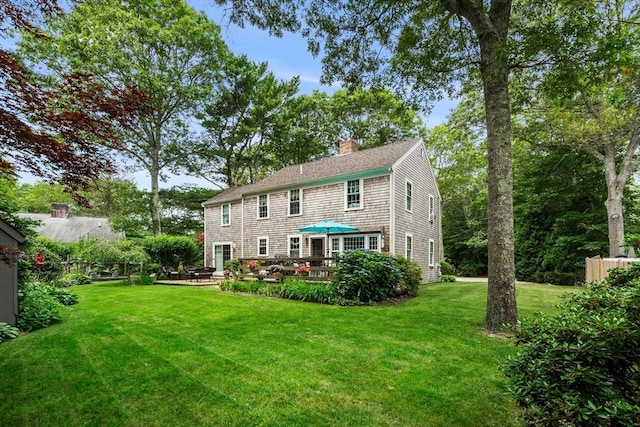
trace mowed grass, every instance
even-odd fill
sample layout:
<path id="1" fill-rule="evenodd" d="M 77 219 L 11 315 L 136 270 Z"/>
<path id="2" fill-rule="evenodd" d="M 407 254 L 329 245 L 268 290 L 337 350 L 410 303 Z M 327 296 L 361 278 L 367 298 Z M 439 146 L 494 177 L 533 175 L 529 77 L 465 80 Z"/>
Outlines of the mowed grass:
<path id="1" fill-rule="evenodd" d="M 364 307 L 339 307 L 257 296 L 225 293 L 211 287 L 129 286 L 105 283 L 73 288 L 80 298 L 79 304 L 66 309 L 63 322 L 0 345 L 0 426 L 461 426 L 507 426 L 513 424 L 517 410 L 506 390 L 506 381 L 498 367 L 516 350 L 512 338 L 487 336 L 482 329 L 486 299 L 486 284 L 453 283 L 422 286 L 418 297 L 399 304 Z M 519 310 L 526 317 L 537 311 L 554 311 L 560 295 L 571 289 L 539 285 L 518 285 Z"/>

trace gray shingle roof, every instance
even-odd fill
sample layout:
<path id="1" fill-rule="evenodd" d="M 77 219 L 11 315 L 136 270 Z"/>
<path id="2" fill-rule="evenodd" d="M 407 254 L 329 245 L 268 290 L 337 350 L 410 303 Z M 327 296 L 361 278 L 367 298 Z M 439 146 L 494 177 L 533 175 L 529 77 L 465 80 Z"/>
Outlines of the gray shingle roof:
<path id="1" fill-rule="evenodd" d="M 121 232 L 118 233 L 113 231 L 108 223 L 106 218 L 71 216 L 64 218 L 54 218 L 49 214 L 20 213 L 19 216 L 41 221 L 41 225 L 35 227 L 36 232 L 40 235 L 62 243 L 71 242 L 75 242 L 83 238 L 97 238 L 109 240 L 117 240 L 125 235 Z"/>
<path id="2" fill-rule="evenodd" d="M 274 190 L 291 186 L 308 184 L 332 177 L 345 176 L 367 171 L 390 167 L 414 146 L 422 141 L 421 137 L 400 142 L 363 150 L 348 154 L 325 158 L 311 162 L 286 167 L 256 183 L 238 187 L 231 187 L 205 202 L 204 205 L 221 203 L 239 199 L 244 195 L 268 192 Z"/>

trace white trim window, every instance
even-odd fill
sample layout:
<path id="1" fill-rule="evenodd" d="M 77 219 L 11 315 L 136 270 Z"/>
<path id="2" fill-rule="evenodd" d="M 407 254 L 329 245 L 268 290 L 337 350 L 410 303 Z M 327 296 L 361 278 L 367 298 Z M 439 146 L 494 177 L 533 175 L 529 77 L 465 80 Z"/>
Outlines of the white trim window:
<path id="1" fill-rule="evenodd" d="M 265 194 L 257 196 L 257 218 L 260 219 L 265 219 L 269 218 L 269 196 L 268 194 Z"/>
<path id="2" fill-rule="evenodd" d="M 405 233 L 405 257 L 408 259 L 413 259 L 413 235 L 409 233 Z"/>
<path id="3" fill-rule="evenodd" d="M 429 207 L 428 205 L 429 213 L 428 211 L 429 217 L 429 221 L 432 222 L 434 221 L 435 217 L 435 199 L 433 195 L 431 194 L 429 194 Z"/>
<path id="4" fill-rule="evenodd" d="M 363 179 L 355 179 L 353 180 L 349 180 L 345 182 L 345 188 L 344 192 L 345 194 L 345 210 L 349 210 L 362 209 L 363 206 L 362 199 Z"/>
<path id="5" fill-rule="evenodd" d="M 257 237 L 257 255 L 260 256 L 268 256 L 269 252 L 269 240 L 268 236 L 261 236 Z"/>
<path id="6" fill-rule="evenodd" d="M 288 215 L 291 216 L 302 215 L 302 189 L 293 189 L 288 191 Z"/>
<path id="7" fill-rule="evenodd" d="M 433 239 L 429 239 L 428 246 L 428 265 L 432 267 L 435 266 L 435 242 Z"/>
<path id="8" fill-rule="evenodd" d="M 411 180 L 406 180 L 405 187 L 405 208 L 408 212 L 412 212 L 413 211 L 412 206 L 413 208 L 413 193 L 412 189 L 413 185 Z"/>
<path id="9" fill-rule="evenodd" d="M 344 251 L 361 250 L 368 250 L 380 252 L 381 240 L 381 235 L 377 234 L 366 234 L 362 235 L 351 235 L 339 237 L 331 237 L 330 245 L 330 253 L 332 257 L 336 253 L 340 253 Z"/>
<path id="10" fill-rule="evenodd" d="M 289 257 L 294 258 L 300 258 L 302 255 L 302 235 L 288 235 L 288 249 Z"/>
<path id="11" fill-rule="evenodd" d="M 231 224 L 231 204 L 222 204 L 221 207 L 221 225 L 223 226 L 227 226 Z"/>

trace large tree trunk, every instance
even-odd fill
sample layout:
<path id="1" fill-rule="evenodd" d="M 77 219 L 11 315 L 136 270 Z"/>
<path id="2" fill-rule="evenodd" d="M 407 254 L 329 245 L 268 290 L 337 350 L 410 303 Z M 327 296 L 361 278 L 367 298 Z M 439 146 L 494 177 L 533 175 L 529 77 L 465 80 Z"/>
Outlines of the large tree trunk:
<path id="1" fill-rule="evenodd" d="M 493 0 L 489 12 L 472 0 L 442 0 L 443 6 L 451 12 L 465 17 L 473 27 L 478 38 L 481 55 L 481 70 L 487 127 L 488 167 L 488 286 L 485 328 L 490 331 L 500 331 L 505 324 L 515 324 L 517 320 L 517 310 L 515 290 L 515 272 L 514 249 L 512 153 L 510 126 L 509 70 L 508 65 L 507 44 L 511 7 L 511 0 Z"/>
<path id="2" fill-rule="evenodd" d="M 484 99 L 487 123 L 488 174 L 488 288 L 485 327 L 491 331 L 498 331 L 506 324 L 516 325 L 517 313 L 515 286 L 514 235 L 512 189 L 513 185 L 512 166 L 512 152 L 510 132 L 510 106 L 508 88 L 508 70 L 506 64 L 501 64 L 494 60 L 492 65 L 490 58 L 496 53 L 488 52 L 483 63 L 483 73 Z"/>
<path id="3" fill-rule="evenodd" d="M 158 235 L 162 233 L 161 226 L 160 210 L 159 187 L 159 179 L 161 167 L 160 164 L 161 138 L 161 125 L 154 125 L 154 130 L 149 141 L 151 162 L 148 171 L 150 175 L 151 183 L 151 199 L 150 210 L 154 235 Z"/>
<path id="4" fill-rule="evenodd" d="M 624 227 L 623 204 L 623 198 L 624 188 L 626 181 L 622 181 L 621 178 L 616 172 L 615 156 L 609 155 L 605 155 L 603 162 L 608 193 L 607 199 L 605 203 L 608 220 L 609 256 L 613 257 L 625 253 L 624 246 Z"/>

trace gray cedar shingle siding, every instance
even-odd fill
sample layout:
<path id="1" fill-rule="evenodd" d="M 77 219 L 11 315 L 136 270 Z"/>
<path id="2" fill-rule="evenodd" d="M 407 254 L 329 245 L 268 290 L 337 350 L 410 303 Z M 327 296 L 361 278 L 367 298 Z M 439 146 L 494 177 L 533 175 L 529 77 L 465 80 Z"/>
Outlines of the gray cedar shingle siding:
<path id="1" fill-rule="evenodd" d="M 4 322 L 15 326 L 17 321 L 18 303 L 17 297 L 18 293 L 18 288 L 17 265 L 10 266 L 0 259 L 0 322 Z M 0 218 L 0 244 L 12 248 L 17 248 L 19 243 L 22 243 L 25 239 L 23 235 L 17 231 L 9 224 Z"/>
<path id="2" fill-rule="evenodd" d="M 205 228 L 205 265 L 213 265 L 212 246 L 214 242 L 234 242 L 233 257 L 257 257 L 257 236 L 267 236 L 269 241 L 269 255 L 288 253 L 288 236 L 299 234 L 298 227 L 325 220 L 332 220 L 357 227 L 363 232 L 383 232 L 385 248 L 393 254 L 405 255 L 405 233 L 413 233 L 414 259 L 422 268 L 424 282 L 438 281 L 438 268 L 428 266 L 428 241 L 433 238 L 436 247 L 435 264 L 440 262 L 441 239 L 439 230 L 440 198 L 435 179 L 424 150 L 424 144 L 420 138 L 407 141 L 285 168 L 257 183 L 227 190 L 204 203 L 206 221 Z M 363 209 L 345 211 L 344 200 L 344 184 L 346 180 L 363 178 Z M 290 189 L 302 189 L 302 215 L 288 216 L 288 193 Z M 269 219 L 257 219 L 257 196 L 261 194 L 269 194 Z M 405 184 L 408 177 L 413 183 L 413 213 L 405 212 Z M 231 203 L 231 225 L 221 227 L 221 207 L 223 203 Z M 432 224 L 428 219 L 429 193 L 434 196 L 436 203 L 436 219 Z M 309 243 L 302 239 L 302 253 L 305 257 L 309 253 Z"/>

